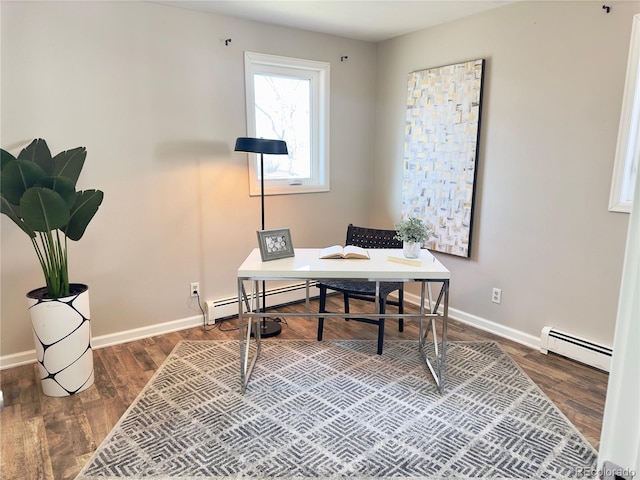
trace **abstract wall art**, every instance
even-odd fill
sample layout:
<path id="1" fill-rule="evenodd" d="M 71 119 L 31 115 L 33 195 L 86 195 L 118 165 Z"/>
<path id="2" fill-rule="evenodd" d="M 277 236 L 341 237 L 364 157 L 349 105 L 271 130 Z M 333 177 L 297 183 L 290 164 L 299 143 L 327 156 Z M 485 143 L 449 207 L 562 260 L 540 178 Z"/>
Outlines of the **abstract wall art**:
<path id="1" fill-rule="evenodd" d="M 470 257 L 471 238 L 482 103 L 482 94 L 485 59 L 479 59 L 466 62 L 411 72 L 408 76 L 407 102 L 403 164 L 402 218 L 415 217 L 423 219 L 436 233 L 426 244 L 429 249 L 464 257 Z"/>

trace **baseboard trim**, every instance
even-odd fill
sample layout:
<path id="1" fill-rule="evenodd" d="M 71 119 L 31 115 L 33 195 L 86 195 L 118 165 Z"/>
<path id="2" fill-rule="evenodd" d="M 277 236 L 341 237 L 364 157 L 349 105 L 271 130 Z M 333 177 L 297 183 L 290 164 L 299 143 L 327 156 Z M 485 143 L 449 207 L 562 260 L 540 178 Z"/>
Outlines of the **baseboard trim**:
<path id="1" fill-rule="evenodd" d="M 105 335 L 92 337 L 92 345 L 93 349 L 97 349 L 105 347 L 129 342 L 182 330 L 203 325 L 203 315 L 198 315 L 182 319 L 114 333 Z M 0 371 L 9 368 L 16 367 L 36 362 L 36 349 L 28 351 L 21 352 L 4 356 L 0 356 Z"/>
<path id="2" fill-rule="evenodd" d="M 451 319 L 455 320 L 503 338 L 511 340 L 534 349 L 539 350 L 540 346 L 540 338 L 536 336 L 508 327 L 478 316 L 450 307 L 448 312 Z M 404 297 L 406 301 L 415 305 L 420 305 L 420 296 L 405 292 Z M 442 313 L 442 305 L 438 311 Z"/>
<path id="3" fill-rule="evenodd" d="M 0 371 L 9 368 L 16 367 L 28 364 L 34 363 L 36 360 L 36 354 L 35 350 L 26 351 L 8 355 L 0 356 Z"/>
<path id="4" fill-rule="evenodd" d="M 164 334 L 187 329 L 203 325 L 204 319 L 202 314 L 196 316 L 188 317 L 187 318 L 139 328 L 96 337 L 92 338 L 92 345 L 94 349 L 125 343 Z"/>
<path id="5" fill-rule="evenodd" d="M 94 349 L 120 344 L 195 327 L 203 325 L 204 320 L 202 314 L 182 319 L 95 337 L 92 338 L 92 345 Z M 449 308 L 449 316 L 453 319 L 496 335 L 516 342 L 534 349 L 539 350 L 540 346 L 540 338 L 457 309 Z M 35 350 L 0 356 L 0 371 L 6 369 L 36 362 L 36 354 Z M 418 306 L 421 298 L 417 295 L 405 293 L 405 300 Z M 304 296 L 304 290 L 300 293 Z"/>

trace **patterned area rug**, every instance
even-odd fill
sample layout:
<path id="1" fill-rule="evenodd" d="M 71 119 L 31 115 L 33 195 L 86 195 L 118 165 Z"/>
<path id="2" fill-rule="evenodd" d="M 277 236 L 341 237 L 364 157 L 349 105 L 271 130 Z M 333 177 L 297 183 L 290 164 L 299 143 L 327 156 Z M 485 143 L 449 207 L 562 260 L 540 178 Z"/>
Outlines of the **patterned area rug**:
<path id="1" fill-rule="evenodd" d="M 266 341 L 245 394 L 240 394 L 238 341 L 186 341 L 179 344 L 105 440 L 76 479 L 194 479 L 265 478 L 295 479 L 348 478 L 432 479 L 453 478 L 587 478 L 585 472 L 596 471 L 597 452 L 496 342 L 454 343 L 448 344 L 446 393 L 439 394 L 419 354 L 416 341 L 386 341 L 383 356 L 376 355 L 373 341 Z"/>

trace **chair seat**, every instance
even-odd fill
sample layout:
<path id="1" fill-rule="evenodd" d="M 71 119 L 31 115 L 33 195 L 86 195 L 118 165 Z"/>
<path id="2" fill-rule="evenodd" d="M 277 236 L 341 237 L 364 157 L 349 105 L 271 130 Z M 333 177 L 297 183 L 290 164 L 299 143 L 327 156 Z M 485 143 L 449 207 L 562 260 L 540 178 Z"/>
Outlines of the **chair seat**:
<path id="1" fill-rule="evenodd" d="M 345 280 L 332 280 L 319 282 L 328 288 L 334 290 L 342 292 L 356 294 L 375 295 L 376 291 L 376 283 L 371 281 Z M 380 295 L 384 297 L 397 290 L 401 289 L 403 285 L 402 282 L 380 282 Z"/>

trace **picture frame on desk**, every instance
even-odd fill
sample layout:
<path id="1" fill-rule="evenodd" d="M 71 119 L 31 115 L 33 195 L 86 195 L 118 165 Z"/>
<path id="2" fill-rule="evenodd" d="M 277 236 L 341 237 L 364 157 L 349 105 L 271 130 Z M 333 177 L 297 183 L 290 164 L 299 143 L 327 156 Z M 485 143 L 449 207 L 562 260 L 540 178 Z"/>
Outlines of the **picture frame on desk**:
<path id="1" fill-rule="evenodd" d="M 295 257 L 294 248 L 292 242 L 290 230 L 287 228 L 278 228 L 280 229 L 259 230 L 257 233 L 258 240 L 262 261 L 267 261 L 291 257 Z"/>

